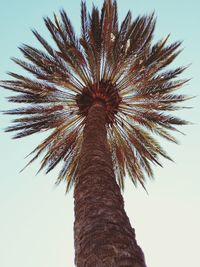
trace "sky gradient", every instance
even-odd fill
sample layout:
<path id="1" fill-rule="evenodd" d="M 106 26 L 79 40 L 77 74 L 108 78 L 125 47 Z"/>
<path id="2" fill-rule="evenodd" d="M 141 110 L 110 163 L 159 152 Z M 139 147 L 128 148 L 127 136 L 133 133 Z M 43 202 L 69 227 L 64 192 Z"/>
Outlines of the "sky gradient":
<path id="1" fill-rule="evenodd" d="M 161 139 L 161 143 L 176 163 L 162 161 L 164 168 L 154 167 L 155 180 L 147 182 L 148 195 L 140 186 L 136 190 L 127 177 L 124 195 L 126 210 L 132 224 L 135 229 L 138 242 L 145 254 L 148 267 L 179 267 L 200 266 L 199 250 L 200 230 L 200 176 L 199 171 L 200 159 L 199 155 L 200 141 L 200 103 L 199 99 L 200 73 L 200 55 L 199 51 L 200 43 L 200 20 L 199 16 L 200 4 L 198 0 L 188 1 L 184 0 L 152 1 L 118 0 L 120 22 L 130 8 L 134 17 L 155 11 L 157 19 L 157 25 L 155 33 L 155 41 L 171 33 L 169 43 L 178 40 L 182 40 L 184 49 L 173 65 L 175 66 L 192 64 L 183 74 L 182 78 L 192 78 L 190 82 L 179 92 L 198 97 L 185 103 L 193 108 L 178 112 L 182 118 L 190 121 L 195 124 L 179 128 L 186 135 L 176 134 L 181 145 L 169 144 Z M 39 160 L 23 172 L 19 172 L 27 162 L 25 158 L 46 135 L 46 133 L 39 134 L 18 140 L 11 140 L 12 135 L 2 132 L 14 117 L 1 115 L 0 122 L 0 208 L 1 212 L 0 225 L 0 266 L 5 267 L 56 267 L 74 267 L 73 228 L 73 190 L 65 196 L 65 183 L 57 187 L 53 186 L 59 169 L 55 170 L 46 176 L 42 173 L 36 176 L 35 174 L 39 168 Z M 0 0 L 1 4 L 0 13 L 0 79 L 8 79 L 7 71 L 25 73 L 9 59 L 13 57 L 21 57 L 18 46 L 23 43 L 39 46 L 31 31 L 34 27 L 49 41 L 49 34 L 44 25 L 42 18 L 46 16 L 52 17 L 53 12 L 58 13 L 59 9 L 64 8 L 70 17 L 77 32 L 80 28 L 80 1 L 59 0 L 27 1 L 23 0 L 13 1 Z M 0 110 L 10 109 L 17 106 L 7 102 L 5 98 L 11 93 L 1 89 L 0 96 Z M 87 0 L 89 8 L 93 3 L 100 7 L 104 1 L 96 0 Z"/>

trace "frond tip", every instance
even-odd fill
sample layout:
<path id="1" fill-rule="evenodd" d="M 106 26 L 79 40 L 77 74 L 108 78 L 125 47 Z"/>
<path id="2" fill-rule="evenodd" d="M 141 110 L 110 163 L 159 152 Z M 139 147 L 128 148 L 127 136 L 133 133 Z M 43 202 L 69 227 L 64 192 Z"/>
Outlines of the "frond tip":
<path id="1" fill-rule="evenodd" d="M 43 157 L 40 170 L 44 168 L 48 174 L 59 162 L 64 163 L 56 183 L 66 179 L 68 190 L 75 180 L 80 153 L 83 131 L 88 111 L 95 100 L 102 101 L 105 105 L 108 140 L 112 154 L 116 178 L 120 187 L 124 188 L 124 178 L 127 173 L 136 186 L 138 181 L 145 189 L 146 176 L 153 178 L 152 163 L 161 166 L 160 157 L 171 159 L 156 140 L 155 135 L 159 135 L 169 141 L 177 143 L 176 139 L 171 135 L 170 131 L 177 131 L 176 126 L 184 125 L 188 122 L 171 115 L 171 112 L 180 109 L 179 104 L 189 98 L 184 95 L 180 95 L 173 93 L 182 87 L 187 81 L 178 78 L 186 68 L 182 67 L 171 70 L 165 70 L 180 53 L 181 42 L 177 42 L 167 45 L 169 35 L 156 43 L 152 44 L 155 22 L 154 14 L 147 16 L 140 16 L 133 20 L 130 10 L 120 26 L 118 20 L 117 1 L 105 0 L 101 12 L 94 6 L 90 14 L 87 10 L 86 3 L 82 0 L 81 7 L 81 35 L 77 36 L 65 11 L 60 11 L 60 20 L 55 14 L 53 19 L 45 18 L 44 22 L 55 44 L 54 48 L 34 29 L 33 34 L 42 46 L 41 50 L 28 45 L 22 45 L 20 49 L 26 60 L 13 58 L 14 62 L 32 75 L 27 77 L 14 73 L 9 73 L 12 79 L 0 82 L 2 87 L 14 91 L 15 95 L 8 98 L 9 102 L 24 103 L 24 107 L 4 112 L 8 114 L 16 115 L 20 117 L 14 120 L 14 125 L 7 128 L 7 132 L 16 131 L 14 138 L 19 138 L 43 131 L 52 130 L 51 134 L 33 151 L 34 156 L 26 166 L 43 154 Z"/>

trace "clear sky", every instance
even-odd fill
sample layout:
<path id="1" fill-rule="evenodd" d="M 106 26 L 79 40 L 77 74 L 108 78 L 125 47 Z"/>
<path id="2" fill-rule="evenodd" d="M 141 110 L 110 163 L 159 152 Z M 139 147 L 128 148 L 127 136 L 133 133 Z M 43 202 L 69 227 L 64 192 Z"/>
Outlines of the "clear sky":
<path id="1" fill-rule="evenodd" d="M 188 85 L 183 88 L 183 93 L 198 96 L 187 104 L 195 108 L 179 112 L 182 117 L 193 122 L 195 125 L 185 126 L 181 129 L 186 135 L 176 135 L 180 142 L 179 146 L 161 141 L 164 147 L 175 161 L 174 163 L 163 161 L 164 168 L 155 168 L 155 181 L 147 181 L 148 196 L 142 188 L 135 189 L 127 179 L 126 187 L 124 195 L 127 213 L 136 232 L 138 242 L 144 250 L 148 267 L 179 267 L 200 266 L 199 250 L 200 230 L 200 173 L 199 169 L 200 161 L 199 151 L 200 147 L 199 137 L 200 133 L 200 103 L 199 99 L 200 81 L 200 55 L 199 51 L 200 43 L 200 19 L 199 15 L 200 5 L 200 0 L 171 0 L 165 1 L 157 0 L 118 0 L 120 20 L 130 8 L 134 16 L 155 11 L 157 18 L 157 24 L 155 39 L 161 38 L 171 33 L 170 41 L 183 40 L 183 46 L 184 50 L 176 61 L 175 65 L 185 65 L 192 64 L 182 77 L 192 78 Z M 39 161 L 19 175 L 19 171 L 27 161 L 23 158 L 44 138 L 45 134 L 40 134 L 19 140 L 11 140 L 11 135 L 3 133 L 4 129 L 13 118 L 1 115 L 0 122 L 0 221 L 0 266 L 5 267 L 56 267 L 74 267 L 73 228 L 73 192 L 65 195 L 65 185 L 54 186 L 57 170 L 46 176 L 42 173 L 37 176 L 35 174 L 39 167 Z M 15 1 L 7 0 L 0 0 L 0 79 L 7 79 L 6 71 L 16 71 L 20 73 L 21 69 L 11 62 L 10 57 L 21 56 L 17 48 L 21 43 L 38 45 L 30 29 L 35 28 L 48 39 L 50 34 L 45 29 L 42 17 L 47 15 L 52 16 L 53 12 L 57 13 L 63 7 L 69 15 L 77 31 L 79 31 L 80 21 L 80 1 L 58 0 L 39 0 L 31 1 L 19 0 Z M 0 109 L 7 109 L 13 106 L 6 102 L 5 98 L 9 93 L 2 89 L 0 93 Z M 103 0 L 93 0 L 96 5 L 101 6 Z M 91 6 L 92 0 L 87 0 L 88 5 Z"/>

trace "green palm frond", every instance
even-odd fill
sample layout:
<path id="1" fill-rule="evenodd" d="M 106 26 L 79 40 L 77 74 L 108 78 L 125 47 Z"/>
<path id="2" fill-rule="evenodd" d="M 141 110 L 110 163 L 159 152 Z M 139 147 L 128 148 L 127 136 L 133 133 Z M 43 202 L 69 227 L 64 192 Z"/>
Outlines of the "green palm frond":
<path id="1" fill-rule="evenodd" d="M 182 87 L 187 81 L 178 78 L 186 68 L 182 67 L 170 70 L 166 70 L 167 65 L 171 64 L 180 52 L 181 41 L 167 45 L 169 35 L 152 45 L 155 26 L 155 19 L 154 14 L 147 16 L 140 16 L 133 20 L 130 10 L 120 25 L 118 21 L 117 2 L 109 0 L 104 2 L 101 12 L 94 5 L 91 13 L 88 12 L 85 1 L 81 3 L 81 35 L 77 36 L 69 19 L 64 10 L 60 11 L 59 19 L 55 14 L 53 20 L 48 17 L 44 19 L 47 28 L 55 44 L 54 48 L 34 29 L 33 34 L 42 46 L 41 50 L 28 45 L 22 45 L 20 48 L 25 60 L 13 58 L 14 62 L 30 73 L 30 77 L 26 77 L 15 73 L 9 73 L 13 79 L 1 82 L 1 86 L 18 94 L 8 98 L 9 102 L 24 103 L 25 107 L 7 111 L 5 113 L 19 116 L 6 131 L 10 132 L 16 131 L 14 138 L 20 138 L 37 132 L 51 130 L 51 134 L 32 152 L 34 156 L 27 165 L 31 164 L 36 158 L 43 155 L 41 169 L 45 169 L 48 174 L 59 162 L 63 162 L 63 167 L 60 172 L 57 182 L 66 180 L 68 189 L 72 186 L 75 179 L 79 160 L 84 126 L 89 108 L 96 99 L 100 99 L 105 103 L 108 140 L 112 154 L 116 178 L 120 187 L 124 188 L 124 178 L 127 173 L 135 185 L 139 182 L 145 188 L 145 176 L 153 177 L 152 163 L 161 166 L 160 157 L 171 159 L 156 140 L 155 135 L 161 136 L 169 141 L 177 143 L 176 139 L 171 135 L 170 131 L 177 131 L 176 126 L 188 124 L 188 122 L 166 113 L 182 108 L 178 104 L 190 98 L 184 95 L 175 94 L 174 92 Z"/>

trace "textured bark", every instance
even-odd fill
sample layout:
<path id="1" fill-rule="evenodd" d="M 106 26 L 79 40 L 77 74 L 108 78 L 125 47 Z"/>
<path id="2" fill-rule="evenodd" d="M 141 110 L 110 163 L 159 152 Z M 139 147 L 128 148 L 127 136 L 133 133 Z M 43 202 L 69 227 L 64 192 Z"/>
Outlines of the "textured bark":
<path id="1" fill-rule="evenodd" d="M 88 114 L 85 128 L 78 174 L 75 186 L 74 196 L 75 206 L 75 221 L 74 225 L 75 243 L 75 263 L 77 267 L 144 267 L 146 266 L 143 254 L 135 239 L 135 233 L 124 210 L 124 202 L 119 187 L 116 182 L 111 155 L 107 141 L 105 114 L 105 109 L 104 104 L 96 101 L 90 109 Z"/>

